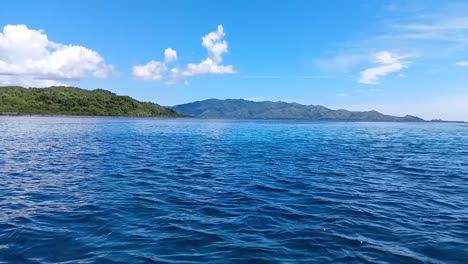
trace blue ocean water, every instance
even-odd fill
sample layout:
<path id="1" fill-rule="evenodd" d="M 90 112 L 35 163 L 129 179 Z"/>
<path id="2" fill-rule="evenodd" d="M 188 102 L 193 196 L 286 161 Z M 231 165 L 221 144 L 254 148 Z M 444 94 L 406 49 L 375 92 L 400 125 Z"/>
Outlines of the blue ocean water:
<path id="1" fill-rule="evenodd" d="M 468 263 L 468 126 L 463 124 L 357 123 L 281 121 L 234 121 L 220 120 L 43 117 L 0 117 L 0 263 L 362 263 Z"/>

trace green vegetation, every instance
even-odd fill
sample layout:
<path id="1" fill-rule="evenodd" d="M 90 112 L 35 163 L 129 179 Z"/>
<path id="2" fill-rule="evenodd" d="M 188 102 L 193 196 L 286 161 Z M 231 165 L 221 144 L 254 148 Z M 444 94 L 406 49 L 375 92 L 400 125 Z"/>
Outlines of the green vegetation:
<path id="1" fill-rule="evenodd" d="M 314 105 L 302 105 L 297 103 L 275 102 L 263 101 L 265 102 L 256 102 L 239 99 L 228 99 L 224 100 L 212 99 L 201 101 L 179 105 L 172 107 L 177 112 L 188 115 L 205 118 L 221 118 L 244 119 L 288 119 L 311 120 L 346 121 L 368 121 L 391 122 L 421 122 L 425 120 L 409 115 L 401 117 L 387 115 L 374 111 L 350 111 L 342 109 L 338 110 L 333 110 L 322 106 Z"/>
<path id="2" fill-rule="evenodd" d="M 168 108 L 149 102 L 140 102 L 128 96 L 119 96 L 111 92 L 100 89 L 90 91 L 78 88 L 68 87 L 33 88 L 13 87 L 0 87 L 0 114 L 33 114 L 56 115 L 78 115 L 101 116 L 128 116 L 151 117 L 176 117 L 183 116 Z"/>

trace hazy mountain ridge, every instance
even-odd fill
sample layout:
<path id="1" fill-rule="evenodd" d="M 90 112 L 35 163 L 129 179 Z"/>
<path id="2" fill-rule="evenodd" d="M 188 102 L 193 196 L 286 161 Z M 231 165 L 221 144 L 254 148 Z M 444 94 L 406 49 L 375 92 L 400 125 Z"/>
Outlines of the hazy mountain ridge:
<path id="1" fill-rule="evenodd" d="M 227 99 L 225 100 L 213 99 L 206 100 L 173 106 L 172 109 L 180 113 L 192 116 L 207 118 L 222 118 L 245 119 L 292 119 L 315 120 L 359 121 L 374 121 L 397 122 L 421 122 L 425 120 L 409 115 L 402 117 L 387 115 L 374 111 L 350 111 L 342 109 L 334 110 L 322 106 L 314 105 L 304 105 L 296 103 L 276 102 L 267 101 L 259 102 L 250 101 L 242 99 Z"/>

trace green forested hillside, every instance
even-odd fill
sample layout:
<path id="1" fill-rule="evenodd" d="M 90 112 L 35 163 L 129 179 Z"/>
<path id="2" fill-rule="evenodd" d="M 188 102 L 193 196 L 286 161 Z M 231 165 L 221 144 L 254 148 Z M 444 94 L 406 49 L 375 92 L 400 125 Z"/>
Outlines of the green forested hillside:
<path id="1" fill-rule="evenodd" d="M 414 116 L 408 116 L 400 117 L 382 114 L 376 111 L 350 111 L 342 109 L 338 110 L 334 110 L 318 105 L 302 105 L 297 103 L 275 102 L 263 101 L 265 102 L 256 102 L 239 99 L 228 99 L 224 100 L 212 99 L 200 101 L 179 105 L 172 107 L 177 112 L 188 115 L 206 118 L 223 118 L 246 119 L 291 119 L 314 120 L 349 121 L 371 121 L 394 122 L 421 122 L 425 120 Z"/>
<path id="2" fill-rule="evenodd" d="M 139 116 L 148 117 L 152 116 L 171 117 L 181 116 L 173 110 L 153 103 L 145 102 L 140 102 L 128 96 L 119 96 L 111 92 L 100 89 L 91 91 L 78 88 L 66 87 L 34 88 L 12 87 L 0 87 L 0 114 L 29 114 L 72 115 L 111 116 Z"/>

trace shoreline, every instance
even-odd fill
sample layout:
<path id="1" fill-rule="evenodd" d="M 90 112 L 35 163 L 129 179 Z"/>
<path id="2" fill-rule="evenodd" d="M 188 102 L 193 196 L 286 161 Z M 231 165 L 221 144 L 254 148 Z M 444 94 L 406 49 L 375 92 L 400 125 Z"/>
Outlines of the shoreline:
<path id="1" fill-rule="evenodd" d="M 358 122 L 381 123 L 446 123 L 467 124 L 468 122 L 464 121 L 456 121 L 434 120 L 428 120 L 409 122 L 411 121 L 382 121 L 360 120 L 342 120 L 324 119 L 320 120 L 312 119 L 277 119 L 273 118 L 269 119 L 261 119 L 239 118 L 208 118 L 192 116 L 145 116 L 123 115 L 82 115 L 60 114 L 35 114 L 13 113 L 0 113 L 0 117 L 61 117 L 84 118 L 131 118 L 154 119 L 175 119 L 184 118 L 206 120 L 222 120 L 245 121 L 253 121 L 257 120 L 262 121 L 301 121 L 324 122 Z"/>
<path id="2" fill-rule="evenodd" d="M 125 115 L 83 115 L 61 114 L 26 114 L 22 113 L 14 114 L 8 114 L 0 113 L 0 117 L 54 117 L 62 117 L 93 118 L 164 118 L 168 119 L 177 118 L 191 118 L 188 116 L 147 116 Z"/>

